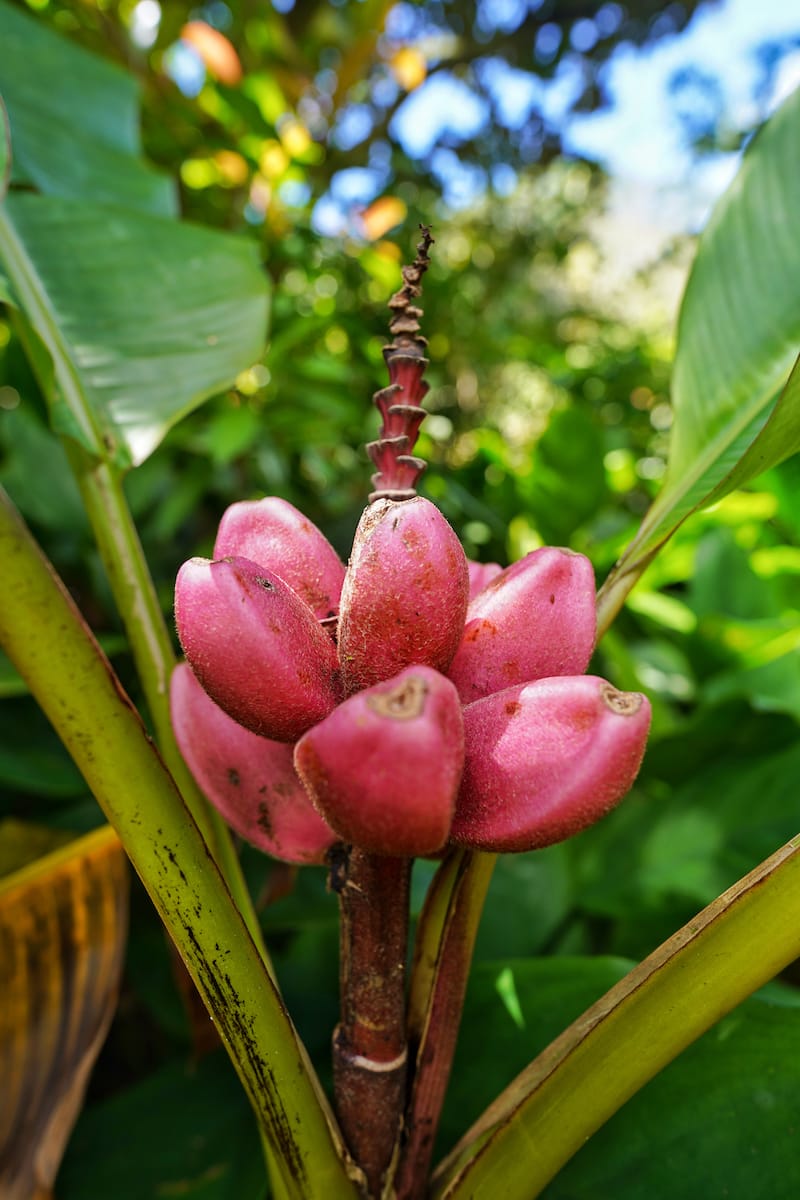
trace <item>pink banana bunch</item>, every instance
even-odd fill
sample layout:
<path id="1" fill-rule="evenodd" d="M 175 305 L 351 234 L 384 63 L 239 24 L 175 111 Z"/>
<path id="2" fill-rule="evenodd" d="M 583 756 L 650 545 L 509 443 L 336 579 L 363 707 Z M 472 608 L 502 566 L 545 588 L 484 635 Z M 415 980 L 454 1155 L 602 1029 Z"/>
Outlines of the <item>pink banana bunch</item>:
<path id="1" fill-rule="evenodd" d="M 222 518 L 212 560 L 192 559 L 178 573 L 175 608 L 178 631 L 188 664 L 178 667 L 171 682 L 173 719 L 180 748 L 203 790 L 236 831 L 266 852 L 292 862 L 320 862 L 338 839 L 382 855 L 435 855 L 450 841 L 489 851 L 519 851 L 547 845 L 573 835 L 602 817 L 629 790 L 639 769 L 651 717 L 647 699 L 585 674 L 596 636 L 593 570 L 587 558 L 563 549 L 541 548 L 505 570 L 470 565 L 452 528 L 432 502 L 416 496 L 401 500 L 377 498 L 362 515 L 347 570 L 321 532 L 283 499 L 233 504 Z"/>
<path id="2" fill-rule="evenodd" d="M 172 719 L 182 753 L 207 796 L 240 835 L 274 856 L 295 862 L 319 862 L 337 839 L 386 856 L 437 854 L 450 841 L 486 851 L 519 851 L 547 845 L 576 833 L 600 818 L 629 790 L 640 766 L 651 717 L 645 696 L 619 692 L 602 679 L 584 675 L 596 638 L 594 578 L 588 559 L 563 549 L 541 548 L 507 569 L 468 563 L 456 534 L 436 507 L 415 493 L 425 462 L 412 454 L 424 412 L 426 343 L 420 333 L 418 299 L 432 239 L 424 227 L 414 263 L 403 268 L 403 288 L 390 299 L 392 341 L 384 350 L 390 384 L 373 397 L 382 419 L 379 439 L 366 447 L 376 468 L 370 504 L 360 520 L 347 570 L 321 532 L 290 504 L 277 498 L 233 504 L 222 518 L 211 561 L 196 558 L 183 565 L 176 583 L 175 620 L 188 664 L 177 668 L 172 681 Z"/>

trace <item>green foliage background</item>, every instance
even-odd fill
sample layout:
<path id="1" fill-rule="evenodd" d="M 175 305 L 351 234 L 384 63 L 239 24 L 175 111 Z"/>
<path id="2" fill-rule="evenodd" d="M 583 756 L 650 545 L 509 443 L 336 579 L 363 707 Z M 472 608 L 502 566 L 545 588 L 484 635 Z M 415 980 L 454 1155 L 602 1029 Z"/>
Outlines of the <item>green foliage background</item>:
<path id="1" fill-rule="evenodd" d="M 0 67 L 0 92 L 36 87 L 49 138 L 62 137 L 52 177 L 37 171 L 41 128 L 33 120 L 11 142 L 23 145 L 17 183 L 61 199 L 64 228 L 76 228 L 69 204 L 82 205 L 86 228 L 102 228 L 100 211 L 87 207 L 69 129 L 103 110 L 92 170 L 106 181 L 90 203 L 140 208 L 139 221 L 175 222 L 171 179 L 179 179 L 181 214 L 201 224 L 249 238 L 248 261 L 259 255 L 272 283 L 271 327 L 263 361 L 254 362 L 221 394 L 175 401 L 154 450 L 126 477 L 126 487 L 166 613 L 178 564 L 194 553 L 207 553 L 223 508 L 236 499 L 268 493 L 286 496 L 320 525 L 345 557 L 367 491 L 369 470 L 362 444 L 374 435 L 370 393 L 384 383 L 381 353 L 387 299 L 410 252 L 417 220 L 432 221 L 437 247 L 425 289 L 432 413 L 418 449 L 430 462 L 424 488 L 460 532 L 471 557 L 507 563 L 545 541 L 587 553 L 601 582 L 634 534 L 665 469 L 672 413 L 670 405 L 675 280 L 684 272 L 693 248 L 679 242 L 644 277 L 615 281 L 596 224 L 609 184 L 596 167 L 561 156 L 557 131 L 542 129 L 535 156 L 501 126 L 459 150 L 482 169 L 509 160 L 519 171 L 517 188 L 507 197 L 494 192 L 464 211 L 445 207 L 428 163 L 411 163 L 391 140 L 388 195 L 403 202 L 407 220 L 380 236 L 325 239 L 312 230 L 311 208 L 337 171 L 363 162 L 370 146 L 344 151 L 322 136 L 291 137 L 322 72 L 335 71 L 328 124 L 348 105 L 373 103 L 371 85 L 392 70 L 391 52 L 377 39 L 388 5 L 299 5 L 285 17 L 267 6 L 230 5 L 226 37 L 239 49 L 244 77 L 239 85 L 217 82 L 211 74 L 196 100 L 182 95 L 163 72 L 163 55 L 191 16 L 188 5 L 166 3 L 157 44 L 148 52 L 130 43 L 131 5 L 38 3 L 31 19 L 123 68 L 138 83 L 143 138 L 135 137 L 136 89 L 127 84 L 123 111 L 103 108 L 103 93 L 42 87 L 48 52 Z M 451 1097 L 443 1124 L 441 1151 L 540 1047 L 622 973 L 799 828 L 800 466 L 794 457 L 687 522 L 648 569 L 591 668 L 626 689 L 646 690 L 654 705 L 653 738 L 635 792 L 605 821 L 567 844 L 505 859 L 494 877 L 478 947 Z M 794 1195 L 798 1025 L 795 972 L 726 1019 L 608 1124 L 545 1193 L 551 1198 Z M 63 1200 L 109 1195 L 260 1195 L 259 1149 L 245 1103 L 218 1054 L 197 1061 L 168 953 L 147 901 L 137 897 L 122 1006 L 59 1181 Z M 127 686 L 137 689 L 124 638 L 67 462 L 10 316 L 0 316 L 0 477 L 103 638 Z M 336 910 L 319 871 L 297 877 L 243 850 L 287 1003 L 323 1077 L 336 1013 Z M 9 667 L 1 665 L 0 813 L 78 832 L 101 814 L 44 720 Z M 476 88 L 474 61 L 489 52 L 527 59 L 544 17 L 568 32 L 583 6 L 560 2 L 529 18 L 519 36 L 475 39 L 472 5 L 416 6 L 460 31 L 451 63 Z M 696 5 L 628 4 L 625 23 L 586 55 L 586 96 L 596 99 L 597 72 L 614 46 L 669 31 L 664 21 L 684 21 Z M 391 111 L 377 108 L 370 142 L 386 141 Z M 287 204 L 284 183 L 304 184 L 305 203 Z M 95 87 L 116 94 L 121 76 L 98 73 Z M 255 221 L 252 199 L 269 189 L 270 201 Z M 419 863 L 417 908 L 432 868 Z"/>

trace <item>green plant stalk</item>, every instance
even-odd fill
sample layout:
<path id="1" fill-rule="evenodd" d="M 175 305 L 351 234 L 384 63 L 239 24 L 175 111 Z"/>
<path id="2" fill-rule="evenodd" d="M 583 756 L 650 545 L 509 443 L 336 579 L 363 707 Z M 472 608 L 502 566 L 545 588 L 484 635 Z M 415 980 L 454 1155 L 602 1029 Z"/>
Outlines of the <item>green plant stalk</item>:
<path id="1" fill-rule="evenodd" d="M 217 862 L 253 938 L 274 977 L 274 973 L 231 835 L 223 820 L 199 790 L 184 761 L 174 737 L 169 709 L 169 682 L 175 663 L 174 652 L 139 538 L 124 492 L 120 472 L 109 464 L 96 461 L 72 439 L 63 438 L 63 442 L 80 490 L 117 606 L 126 629 L 132 653 L 154 727 L 157 743 L 171 774 Z"/>
<path id="2" fill-rule="evenodd" d="M 25 314 L 50 354 L 64 403 L 74 423 L 74 436 L 100 459 L 104 452 L 101 433 L 93 413 L 85 398 L 78 373 L 62 335 L 43 294 L 37 273 L 5 212 L 4 207 L 0 205 L 0 256 L 20 309 Z M 37 354 L 31 357 L 29 344 L 25 346 L 33 367 L 38 372 Z M 45 396 L 52 389 L 45 389 Z"/>
<path id="3" fill-rule="evenodd" d="M 77 438 L 61 437 L 78 483 L 117 606 L 122 618 L 160 747 L 174 779 L 215 857 L 256 943 L 272 970 L 252 903 L 228 829 L 198 789 L 175 743 L 169 712 L 169 679 L 176 659 L 137 532 L 122 487 L 120 471 L 105 461 L 107 450 L 68 347 L 41 288 L 37 273 L 0 205 L 0 255 L 23 313 L 49 352 L 53 374 L 24 320 L 14 322 L 30 363 L 53 413 L 58 392 L 74 423 Z"/>
<path id="4" fill-rule="evenodd" d="M 409 1000 L 408 1034 L 413 1068 L 411 1093 L 407 1109 L 402 1153 L 395 1183 L 397 1200 L 419 1200 L 425 1193 L 431 1156 L 454 1056 L 475 941 L 485 898 L 498 855 L 455 849 L 444 859 L 429 889 L 418 925 Z"/>
<path id="5" fill-rule="evenodd" d="M 75 475 L 116 604 L 123 621 L 162 756 L 217 865 L 274 982 L 278 983 L 231 835 L 220 814 L 207 802 L 186 765 L 175 740 L 169 706 L 169 682 L 176 659 L 143 549 L 124 493 L 120 471 L 108 463 L 99 462 L 69 437 L 61 439 Z M 265 1155 L 274 1193 L 278 1195 L 279 1181 L 266 1140 Z"/>
<path id="6" fill-rule="evenodd" d="M 288 1197 L 299 1200 L 318 1195 L 335 1200 L 355 1200 L 359 1193 L 339 1133 L 303 1045 L 200 832 L 113 671 L 70 598 L 6 496 L 0 490 L 0 642 L 46 713 L 114 827 L 171 935 L 218 1028 L 262 1127 Z"/>
<path id="7" fill-rule="evenodd" d="M 645 960 L 576 1021 L 524 1070 L 485 1112 L 435 1172 L 431 1196 L 436 1200 L 487 1200 L 496 1197 L 499 1178 L 505 1200 L 533 1200 L 588 1138 L 649 1080 L 734 1007 L 800 955 L 800 835 L 734 885 Z"/>
<path id="8" fill-rule="evenodd" d="M 288 1190 L 272 1150 L 271 1145 L 262 1127 L 259 1131 L 264 1158 L 267 1166 L 269 1182 L 269 1192 L 270 1200 L 292 1200 L 293 1193 Z"/>
<path id="9" fill-rule="evenodd" d="M 636 537 L 629 545 L 624 555 L 613 568 L 598 592 L 596 601 L 597 621 L 597 642 L 606 633 L 624 605 L 627 598 L 657 553 L 662 548 L 663 543 L 644 557 L 636 558 L 636 548 L 645 528 L 644 523 Z"/>

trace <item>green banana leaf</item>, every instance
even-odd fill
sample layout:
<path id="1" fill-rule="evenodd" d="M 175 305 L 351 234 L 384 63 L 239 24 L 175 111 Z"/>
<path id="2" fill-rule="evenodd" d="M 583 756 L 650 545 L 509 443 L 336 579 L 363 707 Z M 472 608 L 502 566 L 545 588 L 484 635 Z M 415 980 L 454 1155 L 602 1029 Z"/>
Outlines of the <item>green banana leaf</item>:
<path id="1" fill-rule="evenodd" d="M 608 1118 L 684 1049 L 795 959 L 800 951 L 800 838 L 795 838 L 724 893 L 636 967 L 561 1034 L 529 1064 L 480 1117 L 435 1172 L 431 1195 L 438 1200 L 492 1200 L 500 1177 L 507 1200 L 532 1200 Z M 504 983 L 505 1002 L 512 1020 L 524 1025 L 524 1013 L 507 979 Z"/>
<path id="2" fill-rule="evenodd" d="M 13 300 L 49 353 L 57 386 L 50 417 L 55 430 L 76 440 L 97 459 L 125 468 L 140 464 L 155 448 L 172 425 L 203 400 L 225 388 L 260 356 L 264 343 L 268 289 L 255 244 L 251 240 L 175 222 L 174 185 L 140 157 L 137 85 L 124 71 L 83 50 L 0 0 L 0 89 L 9 119 L 0 142 L 0 180 L 6 177 L 11 160 L 11 187 L 0 210 L 0 299 Z"/>
<path id="3" fill-rule="evenodd" d="M 713 1195 L 735 1200 L 795 1195 L 800 1187 L 800 1161 L 792 1132 L 800 1074 L 800 998 L 795 988 L 773 982 L 747 1000 L 675 1060 L 612 1117 L 541 1192 L 542 1200 L 706 1200 Z M 462 1054 L 455 1067 L 443 1132 L 453 1139 L 531 1053 L 544 1048 L 570 1018 L 577 1016 L 632 966 L 623 959 L 557 957 L 546 959 L 500 959 L 478 964 L 472 975 L 463 1025 Z"/>
<path id="4" fill-rule="evenodd" d="M 789 378 L 800 351 L 800 245 L 796 236 L 796 215 L 800 208 L 800 172 L 796 171 L 800 144 L 800 89 L 791 95 L 751 142 L 735 180 L 717 206 L 701 239 L 681 308 L 672 390 L 674 417 L 670 455 L 664 485 L 637 534 L 600 594 L 601 626 L 605 628 L 635 580 L 658 549 L 690 513 L 713 502 L 800 449 L 800 389 L 796 372 Z"/>
<path id="5" fill-rule="evenodd" d="M 149 215 L 93 204 L 11 191 L 0 211 L 0 257 L 24 314 L 50 353 L 60 387 L 51 415 L 55 429 L 74 438 L 97 457 L 123 466 L 138 465 L 154 450 L 170 427 L 194 407 L 226 386 L 259 356 L 264 340 L 268 292 L 255 245 L 247 240 Z"/>
<path id="6" fill-rule="evenodd" d="M 36 19 L 0 1 L 0 89 L 8 109 L 14 153 L 13 183 L 31 184 L 46 194 L 118 204 L 124 207 L 164 215 L 176 214 L 176 192 L 171 180 L 141 159 L 138 120 L 138 89 L 134 79 L 119 68 L 67 41 Z"/>

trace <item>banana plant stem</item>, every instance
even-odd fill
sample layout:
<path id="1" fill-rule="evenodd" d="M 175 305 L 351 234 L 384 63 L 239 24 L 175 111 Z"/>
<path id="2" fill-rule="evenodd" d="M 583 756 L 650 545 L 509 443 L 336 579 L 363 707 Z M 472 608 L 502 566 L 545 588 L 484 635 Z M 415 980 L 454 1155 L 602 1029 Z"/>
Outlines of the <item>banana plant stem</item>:
<path id="1" fill-rule="evenodd" d="M 405 1021 L 405 969 L 408 939 L 411 860 L 377 855 L 352 847 L 335 847 L 331 859 L 331 888 L 338 894 L 340 907 L 340 968 L 341 1020 L 334 1034 L 333 1061 L 337 1113 L 347 1145 L 366 1176 L 370 1196 L 379 1197 L 391 1171 L 393 1154 L 398 1141 L 404 1107 L 407 1060 Z"/>
<path id="2" fill-rule="evenodd" d="M 479 922 L 497 856 L 456 849 L 443 861 L 428 891 L 418 926 L 410 993 L 408 1030 L 413 1073 L 400 1159 L 395 1182 L 397 1200 L 420 1200 L 425 1194 L 434 1142 L 451 1070 Z"/>

